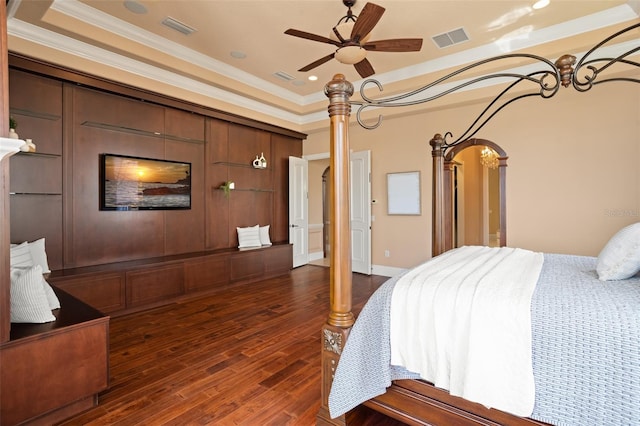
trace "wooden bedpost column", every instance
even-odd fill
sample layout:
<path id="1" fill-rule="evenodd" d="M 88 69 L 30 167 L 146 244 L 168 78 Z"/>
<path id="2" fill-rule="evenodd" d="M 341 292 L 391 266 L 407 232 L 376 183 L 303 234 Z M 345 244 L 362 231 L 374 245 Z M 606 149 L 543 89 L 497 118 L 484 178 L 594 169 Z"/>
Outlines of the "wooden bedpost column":
<path id="1" fill-rule="evenodd" d="M 444 162 L 443 151 L 444 139 L 441 134 L 437 134 L 429 141 L 432 148 L 433 171 L 432 186 L 433 199 L 432 202 L 432 258 L 445 251 L 444 247 L 445 241 L 445 213 L 443 208 L 445 200 L 444 197 Z"/>
<path id="2" fill-rule="evenodd" d="M 0 251 L 1 258 L 0 263 L 0 344 L 9 341 L 10 337 L 10 299 L 9 244 L 10 240 L 9 205 L 9 162 L 8 158 L 0 162 L 0 243 L 2 247 Z M 0 137 L 7 137 L 9 129 L 9 88 L 8 77 L 9 73 L 8 66 L 7 27 L 7 20 L 6 1 L 0 7 L 0 115 Z"/>
<path id="3" fill-rule="evenodd" d="M 350 205 L 350 151 L 348 133 L 350 110 L 349 98 L 353 93 L 353 85 L 345 79 L 343 74 L 335 74 L 334 79 L 325 86 L 325 94 L 329 97 L 330 103 L 328 108 L 330 119 L 330 169 L 331 175 L 330 198 L 330 220 L 331 224 L 330 245 L 331 249 L 330 264 L 331 271 L 330 298 L 330 311 L 328 321 L 330 325 L 346 328 L 352 326 L 354 322 L 354 317 L 351 311 L 352 298 L 351 287 L 352 271 L 351 256 Z"/>
<path id="4" fill-rule="evenodd" d="M 322 329 L 321 340 L 321 371 L 322 377 L 321 390 L 322 398 L 320 410 L 317 417 L 317 425 L 346 425 L 345 415 L 331 420 L 328 409 L 328 398 L 336 366 L 350 330 L 355 320 L 352 311 L 352 280 L 349 182 L 350 154 L 348 130 L 350 111 L 349 97 L 353 94 L 353 85 L 341 74 L 337 74 L 325 87 L 325 94 L 329 97 L 330 135 L 330 169 L 331 175 L 330 198 L 330 221 L 331 225 L 330 242 L 330 310 L 327 322 Z"/>

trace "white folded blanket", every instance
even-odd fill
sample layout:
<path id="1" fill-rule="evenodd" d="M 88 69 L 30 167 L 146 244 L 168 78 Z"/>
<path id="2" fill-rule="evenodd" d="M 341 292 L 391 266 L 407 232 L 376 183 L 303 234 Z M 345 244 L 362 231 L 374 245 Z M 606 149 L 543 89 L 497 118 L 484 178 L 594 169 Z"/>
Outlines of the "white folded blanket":
<path id="1" fill-rule="evenodd" d="M 532 365 L 531 326 L 531 299 L 543 262 L 543 254 L 515 248 L 493 248 L 478 246 L 465 246 L 445 253 L 413 269 L 398 281 L 394 289 L 391 305 L 390 339 L 391 343 L 391 364 L 400 366 L 417 373 L 424 379 L 454 395 L 521 416 L 531 416 L 535 400 L 535 388 Z"/>

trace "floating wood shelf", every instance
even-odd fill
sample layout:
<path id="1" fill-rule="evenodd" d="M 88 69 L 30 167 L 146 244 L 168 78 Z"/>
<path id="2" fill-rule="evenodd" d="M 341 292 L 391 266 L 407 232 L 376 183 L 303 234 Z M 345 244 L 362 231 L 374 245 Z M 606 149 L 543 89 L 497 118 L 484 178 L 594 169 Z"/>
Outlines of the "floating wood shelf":
<path id="1" fill-rule="evenodd" d="M 270 170 L 267 168 L 257 168 L 252 165 L 252 164 L 248 163 L 248 164 L 241 163 L 225 162 L 221 161 L 217 161 L 212 163 L 214 164 L 212 165 L 218 165 L 234 167 L 248 168 L 258 170 Z"/>
<path id="2" fill-rule="evenodd" d="M 178 141 L 204 144 L 204 140 L 176 136 L 160 132 L 150 131 L 108 124 L 90 121 L 85 121 L 81 124 L 84 126 L 120 132 L 149 137 L 167 139 Z"/>

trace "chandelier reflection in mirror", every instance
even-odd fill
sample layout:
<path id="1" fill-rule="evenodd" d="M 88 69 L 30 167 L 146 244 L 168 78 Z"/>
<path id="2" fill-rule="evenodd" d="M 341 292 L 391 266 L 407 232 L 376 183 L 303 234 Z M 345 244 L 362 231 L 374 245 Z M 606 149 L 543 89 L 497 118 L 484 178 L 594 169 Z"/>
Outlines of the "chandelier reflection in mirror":
<path id="1" fill-rule="evenodd" d="M 499 166 L 499 159 L 498 161 L 499 156 L 497 152 L 490 148 L 485 146 L 481 152 L 480 157 L 480 161 L 482 165 L 488 168 L 495 169 Z"/>

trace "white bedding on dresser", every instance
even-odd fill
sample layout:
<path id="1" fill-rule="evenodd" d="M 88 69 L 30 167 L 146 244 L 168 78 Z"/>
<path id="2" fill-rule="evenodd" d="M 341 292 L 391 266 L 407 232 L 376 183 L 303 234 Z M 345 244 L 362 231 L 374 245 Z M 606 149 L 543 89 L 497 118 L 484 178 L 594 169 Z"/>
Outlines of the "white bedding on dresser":
<path id="1" fill-rule="evenodd" d="M 535 388 L 532 364 L 531 300 L 543 263 L 543 254 L 516 248 L 495 248 L 476 246 L 466 246 L 448 252 L 411 270 L 396 282 L 392 296 L 390 321 L 391 364 L 401 366 L 455 395 L 522 416 L 531 416 L 535 402 Z"/>

